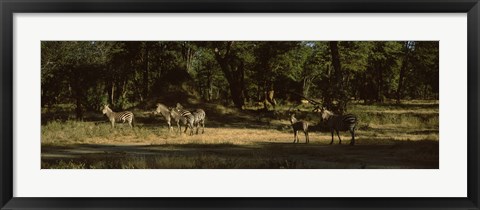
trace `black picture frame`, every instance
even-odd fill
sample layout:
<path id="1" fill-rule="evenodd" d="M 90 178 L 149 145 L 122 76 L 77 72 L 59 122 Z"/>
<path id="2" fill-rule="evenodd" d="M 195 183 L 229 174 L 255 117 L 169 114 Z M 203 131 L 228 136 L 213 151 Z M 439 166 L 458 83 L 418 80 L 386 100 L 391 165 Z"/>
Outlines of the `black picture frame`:
<path id="1" fill-rule="evenodd" d="M 327 0 L 233 0 L 229 1 L 215 0 L 145 0 L 141 1 L 129 0 L 71 0 L 0 0 L 1 14 L 1 52 L 0 61 L 1 65 L 0 116 L 1 120 L 0 133 L 1 137 L 0 152 L 1 157 L 0 172 L 0 205 L 2 209 L 143 209 L 374 209 L 479 209 L 479 138 L 479 59 L 479 20 L 480 6 L 477 0 L 407 0 L 403 1 L 393 0 L 339 0 L 335 1 Z M 13 99 L 13 13 L 155 13 L 200 13 L 207 12 L 238 13 L 259 12 L 274 13 L 278 12 L 297 13 L 418 13 L 468 13 L 468 154 L 468 196 L 464 198 L 323 198 L 39 198 L 13 197 L 13 146 L 13 111 L 15 107 Z"/>

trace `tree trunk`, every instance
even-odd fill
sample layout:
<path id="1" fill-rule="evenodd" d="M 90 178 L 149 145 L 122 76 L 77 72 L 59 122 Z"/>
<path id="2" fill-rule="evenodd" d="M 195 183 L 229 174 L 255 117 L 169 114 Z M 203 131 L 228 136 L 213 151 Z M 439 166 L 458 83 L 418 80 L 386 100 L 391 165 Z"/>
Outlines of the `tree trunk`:
<path id="1" fill-rule="evenodd" d="M 228 42 L 226 52 L 222 57 L 218 49 L 215 49 L 215 57 L 220 66 L 220 67 L 226 78 L 228 82 L 232 100 L 236 107 L 242 110 L 245 102 L 245 98 L 244 77 L 245 77 L 244 70 L 244 65 L 243 61 L 230 52 L 233 42 Z"/>
<path id="2" fill-rule="evenodd" d="M 401 103 L 403 87 L 403 82 L 405 74 L 406 68 L 406 63 L 405 65 L 406 59 L 404 59 L 404 61 L 400 70 L 399 77 L 398 87 L 396 93 L 396 103 L 399 104 Z"/>
<path id="3" fill-rule="evenodd" d="M 112 80 L 111 87 L 110 100 L 110 104 L 114 104 L 114 96 L 115 88 L 115 84 Z"/>
<path id="4" fill-rule="evenodd" d="M 193 58 L 195 54 L 195 50 L 192 47 L 188 42 L 184 42 L 182 45 L 183 56 L 185 63 L 185 68 L 187 72 L 190 72 L 193 65 Z"/>
<path id="5" fill-rule="evenodd" d="M 241 89 L 243 88 L 238 85 L 232 85 L 231 83 L 230 88 L 232 99 L 235 105 L 238 109 L 242 109 L 244 104 L 245 99 L 243 90 Z"/>
<path id="6" fill-rule="evenodd" d="M 124 104 L 126 100 L 124 99 L 126 99 L 127 89 L 127 81 L 125 78 L 122 88 L 122 93 L 121 97 L 122 97 L 121 103 L 123 103 L 120 105 L 123 109 L 123 105 Z"/>
<path id="7" fill-rule="evenodd" d="M 213 96 L 213 88 L 212 75 L 209 73 L 207 76 L 206 94 L 206 99 L 207 101 L 211 101 Z"/>
<path id="8" fill-rule="evenodd" d="M 144 67 L 143 80 L 143 95 L 146 99 L 148 97 L 149 89 L 149 45 L 147 41 L 145 44 Z"/>
<path id="9" fill-rule="evenodd" d="M 75 102 L 76 107 L 75 108 L 76 116 L 77 120 L 83 120 L 83 110 L 82 103 L 84 99 L 84 92 L 83 94 L 84 89 L 82 86 L 83 82 L 81 80 L 82 77 L 80 77 L 81 72 L 78 67 L 69 67 L 71 71 L 70 78 L 70 84 L 72 84 L 72 91 Z"/>
<path id="10" fill-rule="evenodd" d="M 408 43 L 407 41 L 404 45 L 404 56 L 401 68 L 399 74 L 399 78 L 398 87 L 396 93 L 396 103 L 399 104 L 401 103 L 402 96 L 403 96 L 402 92 L 403 90 L 404 80 L 405 74 L 408 68 L 408 66 L 409 58 L 408 60 L 409 54 Z"/>
<path id="11" fill-rule="evenodd" d="M 336 110 L 339 114 L 343 114 L 344 111 L 346 106 L 346 99 L 344 91 L 343 82 L 343 75 L 340 61 L 340 57 L 338 49 L 338 41 L 331 41 L 329 42 L 332 61 L 333 69 L 334 69 L 333 76 L 333 80 L 331 80 L 329 95 L 331 102 L 334 98 L 338 100 L 338 104 L 336 108 Z"/>
<path id="12" fill-rule="evenodd" d="M 274 110 L 276 107 L 277 102 L 276 101 L 274 97 L 274 88 L 273 84 L 271 84 L 270 89 L 268 91 L 266 96 L 267 96 L 268 103 L 269 102 L 272 106 Z"/>
<path id="13" fill-rule="evenodd" d="M 244 86 L 244 82 L 243 63 L 239 66 L 233 68 L 236 68 L 236 70 L 232 70 L 232 68 L 233 67 L 229 65 L 236 65 L 234 64 L 228 64 L 224 63 L 224 64 L 220 66 L 225 75 L 229 84 L 229 87 L 232 99 L 234 103 L 237 108 L 242 109 L 245 99 Z"/>
<path id="14" fill-rule="evenodd" d="M 77 120 L 83 120 L 83 111 L 81 102 L 81 98 L 80 100 L 78 96 L 76 98 L 76 116 Z"/>
<path id="15" fill-rule="evenodd" d="M 376 66 L 377 70 L 377 76 L 376 74 L 377 80 L 376 97 L 376 102 L 383 102 L 383 70 L 382 66 L 381 66 L 377 64 Z"/>
<path id="16" fill-rule="evenodd" d="M 312 85 L 312 81 L 317 77 L 314 76 L 310 76 L 312 77 L 305 77 L 303 80 L 303 95 L 308 98 L 309 97 L 310 89 Z"/>

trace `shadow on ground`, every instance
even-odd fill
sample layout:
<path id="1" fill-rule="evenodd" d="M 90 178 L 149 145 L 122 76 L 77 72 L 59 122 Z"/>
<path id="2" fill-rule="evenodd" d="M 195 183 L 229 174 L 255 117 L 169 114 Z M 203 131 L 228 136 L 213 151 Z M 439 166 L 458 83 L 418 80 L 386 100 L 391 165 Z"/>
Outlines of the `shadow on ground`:
<path id="1" fill-rule="evenodd" d="M 250 145 L 218 144 L 173 144 L 151 145 L 112 145 L 80 144 L 64 146 L 52 146 L 46 145 L 42 146 L 42 169 L 55 168 L 144 168 L 157 169 L 166 168 L 170 169 L 185 168 L 227 169 L 231 168 L 252 169 L 306 168 L 333 169 L 343 168 L 352 169 L 396 169 L 415 168 L 434 169 L 439 167 L 438 150 L 438 141 L 394 141 L 390 144 L 382 145 L 359 144 L 354 146 L 349 146 L 347 141 L 345 145 L 317 143 L 313 144 L 274 143 L 256 142 Z"/>

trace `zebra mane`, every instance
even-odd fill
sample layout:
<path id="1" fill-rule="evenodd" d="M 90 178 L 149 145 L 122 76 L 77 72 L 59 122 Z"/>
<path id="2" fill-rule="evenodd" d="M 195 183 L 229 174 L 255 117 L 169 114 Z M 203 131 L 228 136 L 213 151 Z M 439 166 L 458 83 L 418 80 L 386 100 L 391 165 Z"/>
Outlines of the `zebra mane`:
<path id="1" fill-rule="evenodd" d="M 172 107 L 169 109 L 170 115 L 171 116 L 174 118 L 177 118 L 184 119 L 184 118 L 177 109 L 176 107 Z"/>
<path id="2" fill-rule="evenodd" d="M 179 103 L 177 103 L 176 106 L 177 109 L 183 109 L 184 107 Z"/>
<path id="3" fill-rule="evenodd" d="M 102 113 L 105 114 L 109 115 L 109 113 L 113 113 L 112 109 L 110 108 L 108 104 L 104 104 L 106 105 L 103 105 Z"/>
<path id="4" fill-rule="evenodd" d="M 166 116 L 170 115 L 170 110 L 164 105 L 160 103 L 159 104 L 158 102 L 156 111 L 161 113 L 162 115 Z"/>
<path id="5" fill-rule="evenodd" d="M 104 109 L 111 111 L 113 110 L 108 106 L 110 105 L 106 104 L 103 106 L 103 110 Z"/>

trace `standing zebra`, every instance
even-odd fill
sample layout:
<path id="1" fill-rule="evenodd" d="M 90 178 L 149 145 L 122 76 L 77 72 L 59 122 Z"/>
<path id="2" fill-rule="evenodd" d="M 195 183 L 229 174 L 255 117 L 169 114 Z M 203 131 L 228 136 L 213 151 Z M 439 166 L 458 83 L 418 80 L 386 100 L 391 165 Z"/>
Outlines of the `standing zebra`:
<path id="1" fill-rule="evenodd" d="M 164 105 L 158 102 L 157 107 L 153 113 L 156 114 L 161 114 L 167 122 L 169 129 L 170 133 L 173 130 L 172 121 L 177 125 L 177 132 L 178 134 L 181 130 L 180 122 L 186 126 L 186 129 L 188 125 L 189 127 L 189 120 L 185 117 L 175 108 L 168 108 Z"/>
<path id="2" fill-rule="evenodd" d="M 169 132 L 170 132 L 174 129 L 173 128 L 171 124 L 171 119 L 173 118 L 179 128 L 179 118 L 176 118 L 172 116 L 170 110 L 164 105 L 160 103 L 158 103 L 156 108 L 154 112 L 152 113 L 157 114 L 161 114 L 164 118 L 166 121 L 168 125 Z"/>
<path id="3" fill-rule="evenodd" d="M 326 123 L 329 128 L 331 132 L 332 139 L 330 143 L 331 144 L 333 143 L 334 137 L 334 131 L 335 131 L 337 135 L 339 140 L 339 144 L 341 144 L 341 139 L 339 135 L 339 131 L 349 131 L 352 137 L 350 144 L 350 145 L 354 145 L 355 143 L 355 129 L 357 122 L 357 118 L 355 115 L 351 114 L 341 115 L 337 115 L 328 110 L 327 111 L 324 107 L 320 108 L 318 106 L 312 111 L 315 112 L 320 112 L 321 120 Z"/>
<path id="4" fill-rule="evenodd" d="M 115 126 L 115 122 L 121 122 L 123 123 L 128 122 L 128 123 L 132 129 L 134 126 L 134 115 L 133 113 L 129 111 L 117 112 L 113 112 L 109 107 L 109 105 L 104 105 L 103 108 L 102 113 L 107 116 L 109 120 L 113 129 Z"/>
<path id="5" fill-rule="evenodd" d="M 290 120 L 294 133 L 294 139 L 293 143 L 299 143 L 298 131 L 303 131 L 305 135 L 306 142 L 304 143 L 308 144 L 309 142 L 308 125 L 309 127 L 308 122 L 304 121 L 300 121 L 295 118 L 295 114 L 293 113 L 291 116 Z"/>
<path id="6" fill-rule="evenodd" d="M 196 109 L 196 110 L 192 112 L 192 114 L 194 117 L 194 126 L 196 129 L 196 134 L 198 134 L 200 124 L 202 127 L 202 135 L 204 132 L 205 122 L 206 114 L 204 110 L 202 109 Z"/>
<path id="7" fill-rule="evenodd" d="M 190 128 L 190 135 L 193 135 L 193 130 L 195 119 L 194 115 L 189 111 L 188 110 L 184 110 L 182 106 L 181 106 L 178 102 L 176 107 L 171 109 L 171 114 L 177 118 L 179 118 L 185 126 L 184 134 L 185 132 L 186 134 L 187 129 Z"/>

